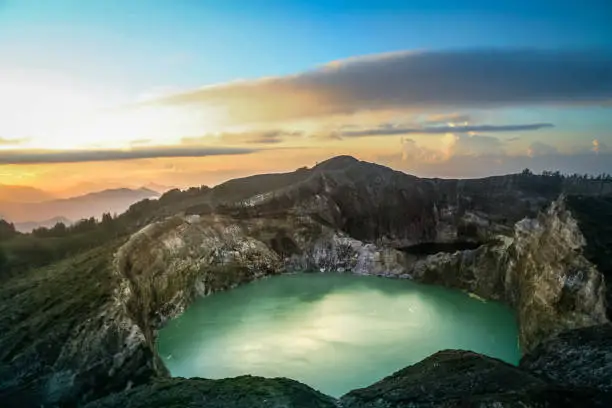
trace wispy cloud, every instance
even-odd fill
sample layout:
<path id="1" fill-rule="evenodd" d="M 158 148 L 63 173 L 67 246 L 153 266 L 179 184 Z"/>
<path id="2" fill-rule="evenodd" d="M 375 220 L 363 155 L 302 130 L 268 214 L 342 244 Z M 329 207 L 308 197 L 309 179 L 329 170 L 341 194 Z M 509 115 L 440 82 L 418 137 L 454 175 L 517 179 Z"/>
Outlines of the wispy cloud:
<path id="1" fill-rule="evenodd" d="M 203 109 L 224 109 L 232 123 L 242 123 L 296 119 L 328 115 L 348 114 L 362 110 L 449 108 L 470 108 L 562 104 L 582 104 L 599 103 L 612 100 L 612 52 L 598 52 L 522 50 L 475 50 L 471 51 L 402 52 L 349 59 L 335 62 L 313 70 L 294 75 L 233 82 L 211 86 L 162 98 L 150 103 L 168 105 L 196 105 Z"/>
<path id="2" fill-rule="evenodd" d="M 458 156 L 476 157 L 490 155 L 506 155 L 504 143 L 496 137 L 483 135 L 453 134 L 449 134 L 443 138 L 437 148 L 424 147 L 418 144 L 415 140 L 408 138 L 401 138 L 402 149 L 401 153 L 402 161 L 408 161 L 414 164 L 421 162 L 426 163 L 441 163 L 447 161 L 453 157 Z"/>
<path id="3" fill-rule="evenodd" d="M 27 142 L 29 140 L 27 139 L 9 139 L 0 137 L 0 146 L 6 146 L 19 145 Z"/>
<path id="4" fill-rule="evenodd" d="M 194 147 L 152 147 L 150 148 L 138 148 L 127 150 L 65 150 L 61 151 L 53 150 L 32 150 L 28 149 L 18 150 L 0 150 L 0 164 L 31 164 L 54 163 L 70 163 L 125 160 L 157 158 L 186 157 L 197 157 L 227 155 L 238 155 L 249 154 L 257 151 L 257 149 L 234 148 Z"/>
<path id="5" fill-rule="evenodd" d="M 415 127 L 407 127 L 388 125 L 384 125 L 374 128 L 355 130 L 346 130 L 337 132 L 333 132 L 332 138 L 394 135 L 415 134 L 435 134 L 458 133 L 481 132 L 505 132 L 528 131 L 533 131 L 553 127 L 553 125 L 548 123 L 536 123 L 534 124 L 502 125 L 481 125 L 437 126 Z"/>
<path id="6" fill-rule="evenodd" d="M 302 131 L 289 131 L 272 129 L 270 130 L 243 132 L 225 132 L 208 134 L 198 137 L 186 137 L 181 139 L 182 144 L 197 144 L 209 142 L 213 139 L 230 144 L 277 144 L 283 142 L 288 138 L 304 136 Z"/>
<path id="7" fill-rule="evenodd" d="M 555 147 L 546 143 L 536 141 L 530 145 L 527 151 L 527 155 L 530 157 L 542 156 L 549 155 L 553 155 L 558 153 L 558 149 Z"/>
<path id="8" fill-rule="evenodd" d="M 597 154 L 608 151 L 608 147 L 607 144 L 595 138 L 592 142 L 592 146 L 591 150 Z"/>
<path id="9" fill-rule="evenodd" d="M 151 139 L 134 139 L 136 140 L 132 140 L 128 143 L 132 146 L 141 146 L 148 145 L 153 143 L 153 140 Z"/>
<path id="10" fill-rule="evenodd" d="M 397 154 L 374 156 L 373 160 L 413 174 L 430 177 L 480 177 L 519 172 L 525 168 L 538 172 L 545 170 L 559 170 L 566 173 L 587 173 L 596 174 L 604 172 L 608 173 L 612 172 L 612 154 L 585 150 L 577 153 L 561 153 L 554 147 L 541 142 L 532 143 L 528 150 L 522 154 L 510 154 L 505 151 L 502 141 L 486 136 L 453 135 L 444 146 L 434 149 L 423 146 L 411 139 L 403 139 L 401 149 Z"/>
<path id="11" fill-rule="evenodd" d="M 452 113 L 450 114 L 437 114 L 429 115 L 424 122 L 428 125 L 444 125 L 449 123 L 462 123 L 469 122 L 472 120 L 471 116 L 467 114 Z"/>

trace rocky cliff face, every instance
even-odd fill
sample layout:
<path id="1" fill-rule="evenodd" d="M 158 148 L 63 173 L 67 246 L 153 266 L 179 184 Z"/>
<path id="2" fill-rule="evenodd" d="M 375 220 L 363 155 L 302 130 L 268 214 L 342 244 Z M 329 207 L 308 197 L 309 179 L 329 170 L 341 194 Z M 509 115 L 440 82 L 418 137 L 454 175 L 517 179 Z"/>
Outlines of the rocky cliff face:
<path id="1" fill-rule="evenodd" d="M 563 330 L 599 324 L 607 322 L 606 309 L 606 286 L 604 276 L 586 256 L 585 249 L 587 242 L 569 208 L 565 198 L 561 197 L 550 204 L 549 208 L 534 218 L 526 218 L 516 223 L 513 234 L 509 236 L 499 236 L 494 240 L 474 250 L 460 251 L 452 254 L 442 253 L 430 256 L 415 262 L 409 272 L 412 277 L 418 280 L 467 290 L 484 298 L 504 301 L 514 307 L 518 314 L 520 331 L 520 342 L 523 350 L 528 351 L 541 341 Z"/>
<path id="2" fill-rule="evenodd" d="M 39 270 L 2 288 L 1 294 L 7 303 L 0 311 L 0 328 L 11 328 L 1 336 L 0 397 L 10 406 L 70 406 L 168 376 L 153 347 L 157 329 L 168 319 L 180 313 L 195 298 L 267 276 L 297 270 L 324 272 L 330 270 L 411 279 L 470 291 L 486 299 L 503 300 L 518 311 L 521 343 L 525 351 L 535 350 L 560 332 L 607 322 L 606 259 L 599 254 L 608 247 L 592 225 L 586 235 L 584 209 L 564 197 L 555 200 L 562 187 L 518 175 L 466 181 L 424 180 L 343 156 L 290 175 L 269 175 L 240 180 L 187 197 L 190 207 L 148 225 L 124 241 L 50 268 L 44 275 Z M 478 248 L 430 254 L 420 253 L 423 245 L 468 243 Z M 517 385 L 518 389 L 547 390 L 552 380 L 534 368 L 534 379 Z M 9 298 L 18 294 L 20 301 L 11 301 L 17 312 L 8 311 Z M 454 371 L 463 366 L 452 358 L 446 363 Z M 346 406 L 405 406 L 401 405 L 361 405 L 358 398 Z M 485 382 L 489 367 L 473 377 Z M 87 274 L 76 276 L 74 271 L 93 265 Z M 167 387 L 192 387 L 172 380 Z M 489 394 L 503 385 L 492 380 Z M 483 406 L 496 401 L 493 397 L 482 401 Z M 158 214 L 167 214 L 172 207 L 164 207 Z M 476 372 L 482 365 L 469 364 Z M 144 385 L 153 393 L 159 388 Z M 537 214 L 548 203 L 546 211 Z"/>

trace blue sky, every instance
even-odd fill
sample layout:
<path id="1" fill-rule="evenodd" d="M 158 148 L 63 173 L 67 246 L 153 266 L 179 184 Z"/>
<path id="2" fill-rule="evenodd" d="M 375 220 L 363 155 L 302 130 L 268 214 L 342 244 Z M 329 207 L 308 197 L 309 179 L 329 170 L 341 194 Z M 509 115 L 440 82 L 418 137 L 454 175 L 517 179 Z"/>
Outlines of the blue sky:
<path id="1" fill-rule="evenodd" d="M 320 0 L 308 1 L 276 0 L 87 0 L 4 0 L 0 9 L 0 47 L 3 63 L 19 66 L 41 66 L 59 69 L 89 80 L 115 81 L 137 89 L 167 84 L 181 87 L 228 81 L 237 78 L 251 78 L 297 72 L 328 61 L 360 55 L 408 49 L 424 49 L 490 47 L 612 47 L 612 6 L 604 0 L 570 1 L 405 1 L 385 0 L 363 1 Z"/>
<path id="2" fill-rule="evenodd" d="M 41 183 L 66 171 L 63 166 L 44 164 L 62 162 L 62 149 L 130 149 L 143 146 L 153 150 L 126 156 L 151 157 L 154 161 L 122 161 L 123 169 L 152 167 L 139 176 L 164 178 L 168 184 L 190 185 L 215 168 L 215 182 L 226 176 L 288 169 L 336 154 L 351 154 L 420 175 L 468 177 L 513 171 L 541 156 L 555 156 L 548 162 L 564 171 L 607 171 L 606 157 L 612 150 L 612 86 L 610 79 L 612 40 L 612 7 L 607 0 L 565 1 L 379 1 L 199 0 L 0 0 L 0 107 L 6 118 L 0 125 L 0 172 L 16 183 Z M 519 129 L 538 129 L 484 134 L 476 131 L 442 134 L 439 129 L 413 132 L 432 117 L 465 118 L 477 130 L 519 125 Z M 360 127 L 370 137 L 342 138 L 345 127 Z M 199 143 L 192 159 L 184 158 L 186 141 Z M 182 153 L 168 165 L 172 153 L 154 153 L 164 148 L 175 148 Z M 32 149 L 58 149 L 41 158 L 32 154 Z M 234 147 L 236 155 L 253 152 L 237 161 L 226 159 Z M 102 107 L 123 110 L 118 114 L 93 112 Z M 132 109 L 142 98 L 160 102 Z M 70 160 L 81 157 L 79 151 L 69 152 Z M 339 61 L 333 68 L 320 68 L 332 61 Z M 206 85 L 215 85 L 214 90 L 200 91 Z"/>

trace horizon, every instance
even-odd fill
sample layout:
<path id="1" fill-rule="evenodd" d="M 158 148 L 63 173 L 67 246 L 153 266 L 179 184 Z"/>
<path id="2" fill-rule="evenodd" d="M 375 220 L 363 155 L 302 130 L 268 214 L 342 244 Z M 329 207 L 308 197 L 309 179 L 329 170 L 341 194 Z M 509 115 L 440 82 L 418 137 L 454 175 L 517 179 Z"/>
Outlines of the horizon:
<path id="1" fill-rule="evenodd" d="M 292 170 L 275 172 L 248 174 L 244 176 L 226 179 L 222 180 L 215 184 L 210 184 L 178 186 L 166 186 L 158 185 L 152 182 L 145 185 L 122 187 L 111 187 L 100 190 L 84 190 L 83 192 L 73 195 L 68 195 L 64 192 L 58 195 L 44 189 L 29 186 L 0 184 L 0 189 L 4 188 L 9 189 L 15 188 L 18 189 L 24 188 L 35 192 L 45 193 L 47 198 L 34 200 L 18 200 L 13 201 L 4 199 L 0 194 L 0 202 L 15 204 L 22 203 L 42 204 L 50 202 L 64 201 L 113 192 L 140 192 L 147 191 L 156 194 L 156 197 L 150 197 L 150 199 L 157 199 L 167 192 L 173 190 L 187 191 L 190 188 L 208 187 L 213 188 L 238 179 L 248 178 L 254 176 L 272 174 L 289 174 L 303 169 L 312 170 L 320 164 L 340 158 L 349 158 L 370 164 L 381 164 L 359 159 L 350 155 L 338 155 L 316 162 L 312 166 L 304 165 Z M 393 170 L 401 172 L 409 176 L 414 176 L 421 179 L 464 180 L 476 180 L 494 177 L 501 177 L 518 175 L 527 171 L 532 175 L 545 177 L 558 175 L 564 178 L 570 178 L 577 177 L 586 180 L 612 182 L 612 175 L 606 172 L 598 173 L 573 173 L 549 170 L 534 171 L 530 168 L 524 168 L 516 172 L 500 174 L 491 174 L 480 177 L 420 177 L 402 170 L 394 169 L 391 166 L 383 166 Z M 31 221 L 21 221 L 21 223 L 27 223 Z M 4 219 L 1 213 L 0 219 Z M 58 215 L 56 217 L 61 218 L 62 216 Z M 99 218 L 101 214 L 96 217 L 94 218 Z"/>
<path id="2" fill-rule="evenodd" d="M 93 222 L 93 226 L 104 222 L 104 217 L 109 216 L 113 220 L 129 214 L 129 210 L 137 203 L 153 201 L 166 197 L 168 192 L 170 201 L 176 199 L 175 191 L 192 195 L 191 189 L 195 188 L 202 197 L 206 196 L 207 192 L 202 193 L 201 188 L 213 190 L 217 187 L 236 180 L 246 180 L 252 177 L 263 176 L 259 181 L 265 180 L 265 176 L 297 174 L 305 170 L 315 175 L 318 168 L 324 172 L 347 168 L 359 163 L 359 169 L 366 171 L 383 168 L 392 172 L 399 172 L 413 180 L 415 176 L 380 164 L 361 160 L 349 155 L 338 155 L 316 163 L 311 166 L 302 166 L 289 172 L 267 173 L 251 175 L 246 177 L 227 180 L 212 186 L 207 185 L 180 187 L 169 187 L 155 190 L 144 186 L 133 188 L 112 188 L 71 196 L 55 196 L 41 189 L 25 186 L 0 185 L 0 221 L 4 221 L 7 228 L 13 228 L 19 233 L 43 234 L 56 228 L 65 228 L 69 226 L 80 228 Z M 528 167 L 519 172 L 497 175 L 490 175 L 480 178 L 438 178 L 416 177 L 416 181 L 433 180 L 445 182 L 462 180 L 469 182 L 494 178 L 521 177 L 521 180 L 531 180 L 531 183 L 545 181 L 548 187 L 556 187 L 561 189 L 578 187 L 574 194 L 582 188 L 583 194 L 590 194 L 589 189 L 595 187 L 601 193 L 612 185 L 612 174 L 602 173 L 596 175 L 575 173 L 565 173 L 545 170 L 539 173 L 534 172 Z M 11 200 L 11 193 L 15 190 L 17 197 L 20 193 L 30 198 L 19 200 Z"/>
<path id="3" fill-rule="evenodd" d="M 135 2 L 53 0 L 40 5 L 26 0 L 0 0 L 0 103 L 5 117 L 0 126 L 0 184 L 34 187 L 63 197 L 116 188 L 136 188 L 150 184 L 182 188 L 214 184 L 254 174 L 288 172 L 339 155 L 349 155 L 424 178 L 475 178 L 519 172 L 523 170 L 597 174 L 612 172 L 612 29 L 607 23 L 605 1 L 487 3 L 476 0 L 459 5 L 449 1 L 421 2 L 375 1 L 285 1 L 221 2 L 163 1 Z"/>

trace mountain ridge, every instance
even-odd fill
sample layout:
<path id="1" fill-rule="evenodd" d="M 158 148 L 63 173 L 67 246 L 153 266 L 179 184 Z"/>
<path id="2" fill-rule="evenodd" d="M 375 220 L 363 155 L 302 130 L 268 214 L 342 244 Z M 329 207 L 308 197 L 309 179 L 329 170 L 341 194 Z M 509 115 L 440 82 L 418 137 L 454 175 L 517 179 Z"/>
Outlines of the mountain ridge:
<path id="1" fill-rule="evenodd" d="M 55 199 L 56 198 L 53 194 L 37 188 L 29 186 L 0 184 L 0 202 L 4 201 L 9 202 L 37 202 Z"/>
<path id="2" fill-rule="evenodd" d="M 0 215 L 9 221 L 17 224 L 35 222 L 43 223 L 56 217 L 61 217 L 71 220 L 77 220 L 92 217 L 98 218 L 104 213 L 122 213 L 134 203 L 147 198 L 157 198 L 160 194 L 152 190 L 143 187 L 138 189 L 121 188 L 115 189 L 109 189 L 68 198 L 55 198 L 50 200 L 37 202 L 0 202 Z"/>

